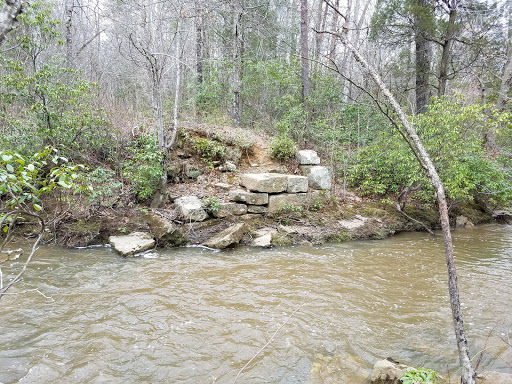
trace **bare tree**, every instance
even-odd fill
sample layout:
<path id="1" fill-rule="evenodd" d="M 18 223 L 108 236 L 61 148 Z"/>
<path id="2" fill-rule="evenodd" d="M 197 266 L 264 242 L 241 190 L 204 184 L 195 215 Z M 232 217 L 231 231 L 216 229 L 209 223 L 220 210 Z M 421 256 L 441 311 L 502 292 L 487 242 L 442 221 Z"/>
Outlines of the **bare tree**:
<path id="1" fill-rule="evenodd" d="M 6 37 L 7 33 L 11 31 L 14 23 L 16 20 L 17 16 L 21 14 L 23 10 L 23 0 L 5 0 L 5 3 L 0 6 L 0 44 L 2 44 Z"/>

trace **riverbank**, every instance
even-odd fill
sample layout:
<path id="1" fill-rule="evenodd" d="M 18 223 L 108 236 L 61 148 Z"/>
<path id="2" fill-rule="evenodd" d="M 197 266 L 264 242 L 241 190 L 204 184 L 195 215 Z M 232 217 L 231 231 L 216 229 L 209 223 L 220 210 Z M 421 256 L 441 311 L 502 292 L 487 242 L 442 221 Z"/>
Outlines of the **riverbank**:
<path id="1" fill-rule="evenodd" d="M 242 176 L 249 174 L 286 175 L 297 180 L 313 166 L 303 165 L 295 156 L 285 162 L 271 158 L 271 138 L 263 132 L 254 133 L 240 128 L 199 125 L 181 127 L 176 147 L 171 153 L 166 176 L 153 199 L 137 203 L 127 187 L 115 180 L 103 179 L 93 184 L 94 192 L 89 196 L 60 195 L 45 201 L 46 222 L 48 223 L 43 241 L 71 247 L 80 247 L 108 243 L 111 236 L 121 236 L 136 232 L 151 233 L 159 247 L 170 247 L 188 244 L 204 244 L 213 237 L 239 224 L 244 224 L 237 238 L 225 246 L 241 245 L 274 246 L 297 244 L 306 245 L 362 239 L 382 239 L 404 231 L 432 231 L 439 227 L 437 207 L 416 200 L 413 192 L 404 207 L 397 206 L 398 196 L 392 195 L 379 198 L 360 197 L 356 191 L 347 189 L 336 176 L 329 179 L 328 188 L 308 185 L 297 194 L 285 194 L 296 199 L 280 200 L 270 210 L 268 201 L 242 206 L 247 197 L 240 197 L 240 188 L 252 194 L 249 189 L 243 188 Z M 495 219 L 492 213 L 483 203 L 452 204 L 450 211 L 451 221 L 454 228 L 486 223 Z M 201 202 L 202 219 L 185 214 L 178 202 L 183 196 Z M 21 224 L 23 236 L 35 234 L 39 228 L 28 219 Z M 318 160 L 326 171 L 337 173 L 327 157 L 321 155 Z"/>

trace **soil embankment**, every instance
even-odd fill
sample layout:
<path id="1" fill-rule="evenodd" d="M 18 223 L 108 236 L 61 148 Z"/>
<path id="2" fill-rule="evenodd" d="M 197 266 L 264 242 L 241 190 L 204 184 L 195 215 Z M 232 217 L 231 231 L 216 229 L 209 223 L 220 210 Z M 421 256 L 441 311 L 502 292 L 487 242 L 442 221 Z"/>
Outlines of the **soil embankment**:
<path id="1" fill-rule="evenodd" d="M 300 175 L 301 170 L 295 158 L 283 163 L 270 157 L 271 138 L 263 132 L 256 133 L 239 128 L 201 125 L 183 127 L 167 168 L 167 180 L 153 201 L 141 205 L 128 200 L 113 207 L 91 210 L 83 207 L 77 212 L 68 211 L 54 215 L 50 222 L 47 240 L 73 247 L 107 243 L 109 236 L 126 234 L 136 231 L 161 232 L 162 220 L 168 225 L 173 236 L 161 237 L 155 235 L 159 246 L 172 246 L 186 244 L 201 244 L 234 224 L 243 222 L 245 230 L 242 239 L 237 243 L 250 245 L 256 239 L 264 236 L 271 239 L 268 245 L 315 244 L 360 239 L 381 239 L 403 231 L 419 231 L 438 228 L 438 218 L 436 207 L 417 203 L 412 199 L 400 213 L 395 206 L 395 196 L 390 196 L 386 199 L 363 198 L 334 181 L 330 189 L 318 194 L 317 198 L 300 207 L 284 205 L 279 211 L 215 217 L 215 208 L 230 201 L 230 191 L 239 187 L 241 175 L 248 173 L 273 173 Z M 185 219 L 174 202 L 182 196 L 195 196 L 201 200 L 210 218 L 200 222 Z M 471 225 L 492 220 L 492 216 L 476 206 L 454 207 L 451 211 L 454 227 L 459 216 L 459 225 Z M 326 166 L 331 165 L 323 158 L 322 163 Z"/>

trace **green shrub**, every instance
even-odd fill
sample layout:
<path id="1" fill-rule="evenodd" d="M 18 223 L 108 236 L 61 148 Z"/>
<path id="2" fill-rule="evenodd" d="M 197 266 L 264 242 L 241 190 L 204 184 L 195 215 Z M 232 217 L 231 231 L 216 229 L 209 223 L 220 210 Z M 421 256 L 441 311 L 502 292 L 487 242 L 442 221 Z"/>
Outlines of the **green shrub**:
<path id="1" fill-rule="evenodd" d="M 275 138 L 272 143 L 271 148 L 271 156 L 278 159 L 283 160 L 287 160 L 294 156 L 295 152 L 295 143 L 291 137 L 287 134 L 281 134 Z"/>
<path id="2" fill-rule="evenodd" d="M 215 140 L 209 140 L 205 138 L 194 138 L 196 139 L 191 139 L 193 148 L 200 157 L 204 161 L 211 167 L 213 167 L 213 162 L 217 160 L 222 160 L 225 155 L 225 146 L 221 143 Z"/>
<path id="3" fill-rule="evenodd" d="M 155 193 L 161 178 L 164 172 L 163 165 L 163 154 L 159 149 L 152 136 L 148 135 L 142 135 L 132 142 L 128 149 L 130 157 L 123 165 L 123 177 L 127 179 L 133 186 L 136 197 L 140 200 L 145 200 L 149 198 Z"/>
<path id="4" fill-rule="evenodd" d="M 120 181 L 116 181 L 116 177 L 115 172 L 109 169 L 105 169 L 100 167 L 85 175 L 85 181 L 91 188 L 88 199 L 89 202 L 93 205 L 110 208 L 118 199 L 123 185 Z"/>
<path id="5" fill-rule="evenodd" d="M 444 184 L 448 198 L 455 200 L 472 200 L 475 195 L 484 193 L 491 199 L 497 201 L 507 201 L 512 195 L 510 172 L 502 169 L 496 161 L 486 158 L 482 146 L 483 132 L 493 129 L 506 120 L 507 116 L 494 113 L 487 113 L 484 107 L 476 105 L 464 105 L 461 98 L 440 98 L 433 101 L 426 113 L 416 116 L 412 121 Z M 381 195 L 391 192 L 396 194 L 413 183 L 422 184 L 427 193 L 422 195 L 433 197 L 433 191 L 428 180 L 411 150 L 396 130 L 388 130 L 381 133 L 367 146 L 362 148 L 356 156 L 354 164 L 348 171 L 348 181 L 364 194 L 377 194 Z"/>
<path id="6" fill-rule="evenodd" d="M 213 214 L 214 213 L 218 212 L 220 207 L 220 202 L 218 198 L 214 196 L 210 196 L 203 199 L 202 202 L 208 212 Z"/>
<path id="7" fill-rule="evenodd" d="M 439 380 L 440 378 L 438 374 L 434 371 L 429 369 L 418 368 L 420 369 L 412 369 L 407 371 L 401 379 L 403 384 L 439 384 Z"/>

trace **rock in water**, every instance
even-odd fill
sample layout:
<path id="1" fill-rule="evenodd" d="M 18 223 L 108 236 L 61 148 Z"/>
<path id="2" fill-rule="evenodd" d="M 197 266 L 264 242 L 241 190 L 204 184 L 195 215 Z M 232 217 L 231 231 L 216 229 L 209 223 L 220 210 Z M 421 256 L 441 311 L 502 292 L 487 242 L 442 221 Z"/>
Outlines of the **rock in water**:
<path id="1" fill-rule="evenodd" d="M 266 248 L 271 247 L 272 243 L 272 233 L 269 232 L 265 234 L 254 239 L 252 243 L 252 246 Z"/>
<path id="2" fill-rule="evenodd" d="M 203 244 L 209 248 L 222 249 L 226 248 L 231 245 L 239 242 L 242 238 L 244 234 L 248 232 L 248 226 L 244 223 L 240 223 L 231 226 L 209 239 Z"/>
<path id="3" fill-rule="evenodd" d="M 152 235 L 148 233 L 140 232 L 134 232 L 128 235 L 118 236 L 110 236 L 109 241 L 110 245 L 123 257 L 132 257 L 137 254 L 151 249 L 155 246 L 155 241 Z"/>
<path id="4" fill-rule="evenodd" d="M 375 363 L 370 379 L 370 384 L 402 384 L 401 379 L 407 370 L 413 369 L 412 368 L 397 362 L 393 362 L 388 359 L 382 360 Z"/>
<path id="5" fill-rule="evenodd" d="M 187 243 L 187 240 L 183 232 L 183 229 L 174 224 L 173 222 L 164 218 L 159 215 L 151 213 L 146 214 L 146 220 L 151 232 L 155 238 L 158 242 L 159 246 L 178 246 Z"/>

